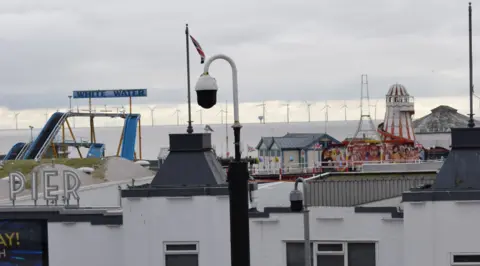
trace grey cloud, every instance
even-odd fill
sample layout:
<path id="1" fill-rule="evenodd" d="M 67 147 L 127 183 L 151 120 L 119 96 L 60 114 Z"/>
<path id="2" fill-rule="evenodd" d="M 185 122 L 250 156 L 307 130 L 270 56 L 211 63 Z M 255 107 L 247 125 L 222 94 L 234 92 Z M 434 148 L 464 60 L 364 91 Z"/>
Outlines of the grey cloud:
<path id="1" fill-rule="evenodd" d="M 31 0 L 0 3 L 0 23 L 8 26 L 0 29 L 0 49 L 2 56 L 0 63 L 0 86 L 2 90 L 0 104 L 12 108 L 43 108 L 67 105 L 66 97 L 73 89 L 122 88 L 150 87 L 148 99 L 139 99 L 137 103 L 183 103 L 186 98 L 185 40 L 184 25 L 188 20 L 193 35 L 200 43 L 207 54 L 226 53 L 236 60 L 238 66 L 242 101 L 283 100 L 325 100 L 358 98 L 360 74 L 369 73 L 371 97 L 383 97 L 389 85 L 398 82 L 404 84 L 412 95 L 419 97 L 457 95 L 468 83 L 465 78 L 441 73 L 467 73 L 466 42 L 467 1 L 428 0 L 344 1 L 279 0 L 235 2 L 215 0 L 197 1 L 184 0 L 166 3 L 151 0 L 129 1 L 124 0 L 92 1 Z M 211 71 L 220 83 L 219 99 L 231 99 L 231 73 L 226 63 L 212 65 Z M 192 88 L 203 67 L 191 45 Z M 474 16 L 474 26 L 480 22 L 480 16 Z M 118 100 L 108 100 L 113 104 Z M 54 92 L 53 96 L 45 95 Z"/>

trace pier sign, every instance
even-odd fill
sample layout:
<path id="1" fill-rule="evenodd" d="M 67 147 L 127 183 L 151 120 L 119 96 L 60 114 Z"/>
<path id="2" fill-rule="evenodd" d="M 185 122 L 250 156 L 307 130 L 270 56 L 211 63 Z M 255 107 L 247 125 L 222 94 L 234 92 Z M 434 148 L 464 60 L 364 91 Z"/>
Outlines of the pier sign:
<path id="1" fill-rule="evenodd" d="M 76 99 L 109 98 L 119 98 L 142 97 L 147 97 L 147 89 L 118 89 L 114 90 L 91 90 L 73 91 L 73 98 Z"/>
<path id="2" fill-rule="evenodd" d="M 65 203 L 62 205 L 69 205 L 69 201 L 71 198 L 75 199 L 78 203 L 80 198 L 78 193 L 81 183 L 79 176 L 73 170 L 63 170 L 61 175 L 56 168 L 39 171 L 41 173 L 32 172 L 30 182 L 27 182 L 25 175 L 19 172 L 15 172 L 9 173 L 9 191 L 10 199 L 15 206 L 16 197 L 27 189 L 27 184 L 29 184 L 31 188 L 31 198 L 37 206 L 38 194 L 39 177 L 43 185 L 42 192 L 46 205 L 58 205 L 59 195 L 63 196 L 62 201 Z M 63 183 L 61 188 L 57 185 L 51 183 L 56 181 L 58 183 Z M 60 194 L 60 189 L 64 191 Z"/>

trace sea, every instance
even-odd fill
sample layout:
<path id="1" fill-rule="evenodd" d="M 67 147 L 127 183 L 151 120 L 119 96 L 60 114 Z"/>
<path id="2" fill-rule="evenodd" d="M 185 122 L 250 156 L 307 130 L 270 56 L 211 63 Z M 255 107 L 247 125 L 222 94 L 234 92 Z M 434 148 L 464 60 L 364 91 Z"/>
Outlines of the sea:
<path id="1" fill-rule="evenodd" d="M 259 142 L 262 137 L 280 137 L 288 133 L 323 133 L 325 132 L 340 141 L 348 137 L 353 137 L 360 121 L 348 120 L 347 121 L 311 122 L 269 123 L 264 124 L 254 123 L 242 124 L 241 135 L 241 142 L 242 154 L 247 153 L 247 146 L 255 147 Z M 187 125 L 142 125 L 141 129 L 142 147 L 142 159 L 157 159 L 162 149 L 168 148 L 169 144 L 169 134 L 186 133 Z M 212 143 L 218 155 L 225 156 L 227 152 L 232 155 L 234 150 L 233 141 L 233 130 L 230 124 L 210 124 L 211 129 Z M 15 143 L 20 142 L 29 142 L 32 137 L 35 138 L 41 129 L 19 129 L 17 130 L 4 130 L 0 131 L 0 154 L 6 154 Z M 95 129 L 97 143 L 103 143 L 106 147 L 106 156 L 111 156 L 116 155 L 122 131 L 122 127 L 107 127 L 97 126 Z M 424 146 L 447 145 L 442 143 L 450 136 L 422 135 L 423 140 L 419 140 Z M 86 127 L 72 129 L 77 141 L 89 141 L 90 137 L 90 128 Z M 194 132 L 199 133 L 204 133 L 205 125 L 193 125 Z M 79 157 L 76 149 L 71 148 L 71 157 Z M 65 140 L 72 140 L 69 131 L 65 129 Z M 257 152 L 249 152 L 248 156 L 258 156 Z M 87 151 L 84 147 L 81 151 L 84 156 Z M 139 155 L 138 142 L 137 138 L 137 155 Z M 57 138 L 60 138 L 62 132 L 58 132 Z M 382 121 L 375 121 L 374 124 L 377 125 Z"/>

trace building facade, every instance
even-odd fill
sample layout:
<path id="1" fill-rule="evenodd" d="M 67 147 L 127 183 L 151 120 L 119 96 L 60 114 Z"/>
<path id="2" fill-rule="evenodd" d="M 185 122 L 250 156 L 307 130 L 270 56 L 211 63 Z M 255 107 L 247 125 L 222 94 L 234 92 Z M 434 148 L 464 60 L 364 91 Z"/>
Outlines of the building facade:
<path id="1" fill-rule="evenodd" d="M 262 137 L 256 147 L 259 154 L 259 172 L 272 173 L 278 173 L 279 169 L 286 173 L 312 168 L 320 164 L 321 160 L 321 156 L 323 149 L 331 144 L 336 144 L 340 143 L 339 141 L 327 134 L 305 133 L 289 133 L 282 137 Z"/>

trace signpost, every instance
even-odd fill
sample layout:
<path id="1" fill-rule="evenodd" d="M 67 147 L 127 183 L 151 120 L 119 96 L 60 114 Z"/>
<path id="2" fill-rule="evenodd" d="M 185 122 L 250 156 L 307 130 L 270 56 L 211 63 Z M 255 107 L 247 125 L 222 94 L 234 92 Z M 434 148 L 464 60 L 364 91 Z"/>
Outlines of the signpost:
<path id="1" fill-rule="evenodd" d="M 32 172 L 30 181 L 31 191 L 31 198 L 34 202 L 34 205 L 37 205 L 38 197 L 38 178 L 42 178 L 43 188 L 43 198 L 48 206 L 52 202 L 56 205 L 58 205 L 58 201 L 60 189 L 58 185 L 51 184 L 52 178 L 61 178 L 63 181 L 63 205 L 70 205 L 69 200 L 73 197 L 77 202 L 78 206 L 80 198 L 78 193 L 81 183 L 79 176 L 73 170 L 63 170 L 60 175 L 58 169 L 42 170 L 41 172 L 41 176 L 37 176 L 37 172 Z M 27 186 L 27 179 L 24 174 L 17 172 L 9 173 L 9 191 L 10 199 L 14 206 L 17 197 L 20 193 L 24 192 Z"/>

